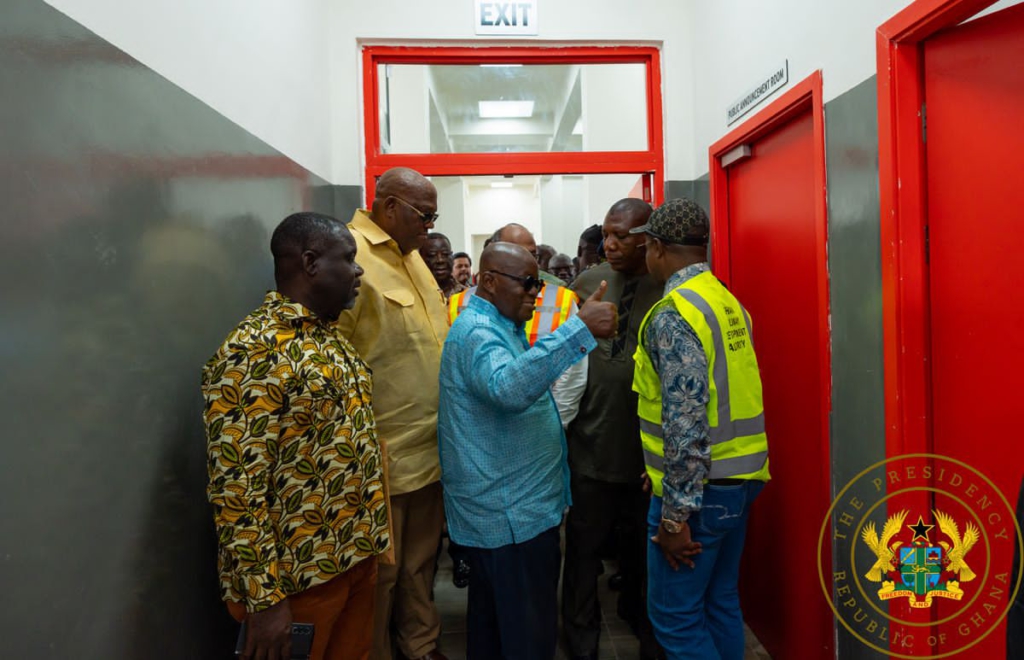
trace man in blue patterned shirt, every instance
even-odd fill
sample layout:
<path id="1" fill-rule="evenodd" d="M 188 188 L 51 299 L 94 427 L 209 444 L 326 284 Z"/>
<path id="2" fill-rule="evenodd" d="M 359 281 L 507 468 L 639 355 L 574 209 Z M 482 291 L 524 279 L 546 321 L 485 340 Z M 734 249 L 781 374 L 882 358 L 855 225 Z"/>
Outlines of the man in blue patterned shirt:
<path id="1" fill-rule="evenodd" d="M 654 495 L 647 515 L 652 540 L 648 547 L 648 601 L 650 618 L 658 640 L 670 660 L 717 658 L 741 660 L 744 652 L 744 636 L 737 584 L 750 506 L 769 477 L 761 382 L 752 340 L 750 317 L 740 303 L 710 271 L 707 259 L 709 228 L 706 213 L 690 199 L 673 199 L 654 211 L 646 224 L 630 232 L 646 234 L 646 258 L 649 271 L 657 281 L 665 281 L 665 297 L 654 305 L 640 328 L 641 343 L 635 355 L 634 389 L 638 394 L 641 435 L 647 475 Z"/>
<path id="2" fill-rule="evenodd" d="M 536 295 L 541 286 L 536 259 L 519 245 L 497 242 L 482 253 L 477 293 L 451 327 L 442 353 L 438 431 L 445 507 L 450 537 L 465 548 L 471 566 L 467 623 L 467 659 L 553 658 L 557 636 L 557 588 L 560 560 L 558 529 L 570 500 L 566 442 L 550 386 L 567 367 L 582 359 L 597 345 L 595 339 L 613 336 L 617 327 L 616 306 L 602 300 L 606 282 L 589 298 L 576 315 L 530 348 L 522 324 L 533 316 Z"/>

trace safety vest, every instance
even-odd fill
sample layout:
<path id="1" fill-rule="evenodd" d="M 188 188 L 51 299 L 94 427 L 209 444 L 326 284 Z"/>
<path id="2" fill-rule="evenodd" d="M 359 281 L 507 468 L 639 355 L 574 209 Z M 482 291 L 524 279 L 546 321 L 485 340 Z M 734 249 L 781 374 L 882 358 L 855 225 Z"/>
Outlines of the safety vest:
<path id="1" fill-rule="evenodd" d="M 643 320 L 639 333 L 640 341 L 634 357 L 635 363 L 633 388 L 639 395 L 638 411 L 641 429 L 641 438 L 647 473 L 651 480 L 654 494 L 661 497 L 665 465 L 662 426 L 662 403 L 660 379 L 643 344 L 646 327 L 653 313 L 668 300 L 696 333 L 707 358 L 709 391 L 709 400 L 706 408 L 711 448 L 711 468 L 706 479 L 724 478 L 769 481 L 767 437 L 765 431 L 761 380 L 752 341 L 749 316 L 737 299 L 709 272 L 704 272 L 682 284 L 651 309 Z"/>
<path id="2" fill-rule="evenodd" d="M 577 301 L 576 295 L 568 288 L 552 284 L 545 284 L 538 293 L 535 304 L 535 309 L 531 318 L 524 324 L 528 341 L 531 346 L 540 338 L 550 334 L 567 321 L 573 312 L 573 306 Z M 448 305 L 449 322 L 452 323 L 468 304 L 470 299 L 475 293 L 476 287 L 473 287 L 450 297 Z"/>

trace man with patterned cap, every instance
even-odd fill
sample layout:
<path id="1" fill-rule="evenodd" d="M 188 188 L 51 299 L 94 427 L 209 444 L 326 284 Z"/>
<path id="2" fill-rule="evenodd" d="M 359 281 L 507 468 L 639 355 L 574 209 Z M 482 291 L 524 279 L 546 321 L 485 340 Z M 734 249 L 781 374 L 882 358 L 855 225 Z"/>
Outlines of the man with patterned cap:
<path id="1" fill-rule="evenodd" d="M 648 609 L 656 637 L 670 660 L 685 658 L 743 658 L 744 636 L 737 582 L 750 506 L 770 477 L 761 383 L 748 313 L 731 292 L 711 273 L 707 260 L 709 226 L 706 214 L 695 202 L 683 198 L 670 200 L 653 212 L 648 222 L 630 232 L 646 234 L 646 258 L 650 275 L 665 283 L 664 297 L 649 311 L 640 328 L 640 344 L 636 352 L 633 388 L 637 393 L 646 474 L 653 492 L 647 519 L 652 538 L 648 546 Z"/>

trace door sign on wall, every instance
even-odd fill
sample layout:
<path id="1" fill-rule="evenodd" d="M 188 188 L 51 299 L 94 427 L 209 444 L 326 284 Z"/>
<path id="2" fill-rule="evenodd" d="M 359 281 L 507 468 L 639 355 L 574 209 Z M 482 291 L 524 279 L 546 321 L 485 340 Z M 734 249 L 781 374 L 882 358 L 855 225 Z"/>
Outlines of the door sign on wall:
<path id="1" fill-rule="evenodd" d="M 728 107 L 727 112 L 727 126 L 733 123 L 788 83 L 788 59 L 769 73 L 751 89 Z"/>

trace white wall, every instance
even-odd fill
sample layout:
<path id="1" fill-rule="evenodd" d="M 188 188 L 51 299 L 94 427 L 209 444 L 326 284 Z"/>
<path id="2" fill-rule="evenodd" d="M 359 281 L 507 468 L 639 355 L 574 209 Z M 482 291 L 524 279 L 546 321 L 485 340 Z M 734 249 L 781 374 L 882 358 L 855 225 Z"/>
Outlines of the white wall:
<path id="1" fill-rule="evenodd" d="M 691 36 L 695 51 L 694 92 L 696 102 L 695 152 L 691 170 L 699 174 L 708 172 L 708 148 L 717 140 L 755 115 L 770 103 L 769 99 L 732 126 L 726 126 L 726 109 L 784 60 L 789 60 L 789 87 L 802 80 L 819 68 L 823 70 L 823 99 L 827 102 L 876 73 L 875 35 L 877 27 L 911 3 L 907 0 L 775 0 L 769 3 L 756 0 L 716 0 L 712 2 L 695 2 Z"/>
<path id="2" fill-rule="evenodd" d="M 328 12 L 331 0 L 148 0 L 137 2 L 118 0 L 47 0 L 50 4 L 192 94 L 300 164 L 324 178 L 332 179 L 332 115 L 330 109 L 330 87 L 335 84 L 330 69 Z M 346 87 L 355 73 L 351 72 L 339 84 Z M 359 177 L 352 173 L 345 182 L 358 183 Z M 390 20 L 380 14 L 380 23 Z"/>
<path id="3" fill-rule="evenodd" d="M 910 0 L 775 0 L 768 2 L 757 0 L 715 0 L 693 3 L 692 42 L 695 53 L 694 88 L 696 126 L 693 171 L 699 174 L 708 172 L 708 148 L 717 140 L 752 117 L 770 103 L 771 98 L 732 126 L 726 126 L 726 109 L 784 60 L 789 60 L 789 87 L 819 69 L 823 70 L 823 101 L 828 102 L 876 73 L 876 33 L 879 26 L 910 4 Z M 1018 3 L 1022 0 L 1002 0 L 983 12 L 988 14 Z"/>
<path id="4" fill-rule="evenodd" d="M 491 235 L 496 229 L 513 222 L 524 226 L 532 232 L 538 243 L 544 242 L 541 223 L 541 201 L 538 182 L 532 181 L 524 185 L 518 183 L 511 188 L 492 188 L 488 185 L 469 185 L 470 179 L 466 179 L 464 246 L 474 249 L 472 255 L 474 264 L 478 263 L 479 255 L 475 250 L 471 236 L 476 235 Z"/>
<path id="5" fill-rule="evenodd" d="M 430 153 L 430 130 L 429 93 L 427 70 L 426 66 L 397 66 L 389 68 L 390 82 L 389 86 L 390 102 L 389 106 L 391 147 L 389 153 Z M 380 107 L 384 108 L 383 101 Z"/>
<path id="6" fill-rule="evenodd" d="M 585 203 L 583 209 L 583 226 L 576 234 L 576 245 L 582 230 L 594 224 L 601 225 L 610 207 L 617 201 L 627 197 L 640 179 L 640 175 L 632 174 L 616 174 L 612 175 L 593 175 L 584 177 L 585 191 Z"/>
<path id="7" fill-rule="evenodd" d="M 542 226 L 543 242 L 552 246 L 559 252 L 575 257 L 580 232 L 586 227 L 584 212 L 584 177 L 576 175 L 572 176 L 555 175 L 550 177 L 543 177 L 541 182 Z"/>
<path id="8" fill-rule="evenodd" d="M 647 105 L 645 95 L 646 85 L 644 67 L 633 64 L 612 64 L 608 65 L 580 67 L 582 105 L 583 151 L 614 151 L 643 150 L 647 148 Z"/>
<path id="9" fill-rule="evenodd" d="M 652 0 L 627 4 L 619 0 L 542 0 L 539 9 L 540 36 L 530 41 L 505 41 L 473 35 L 473 4 L 467 0 L 436 0 L 432 2 L 304 0 L 46 0 L 48 2 L 191 93 L 267 143 L 334 184 L 363 184 L 362 90 L 360 44 L 378 43 L 499 45 L 513 43 L 586 44 L 601 41 L 663 45 L 662 58 L 665 123 L 666 179 L 689 180 L 707 172 L 707 148 L 731 128 L 725 125 L 725 108 L 778 62 L 789 58 L 791 82 L 798 81 L 822 67 L 826 102 L 869 77 L 875 70 L 875 29 L 910 0 Z M 999 7 L 1017 3 L 1006 0 Z"/>
<path id="10" fill-rule="evenodd" d="M 437 203 L 439 218 L 435 225 L 433 231 L 445 234 L 452 244 L 453 252 L 466 251 L 467 244 L 465 238 L 466 232 L 464 203 L 465 195 L 463 182 L 461 177 L 435 177 L 431 179 L 438 191 Z"/>

